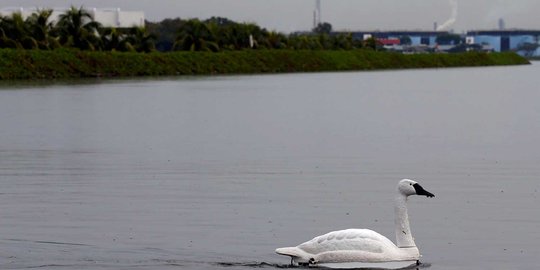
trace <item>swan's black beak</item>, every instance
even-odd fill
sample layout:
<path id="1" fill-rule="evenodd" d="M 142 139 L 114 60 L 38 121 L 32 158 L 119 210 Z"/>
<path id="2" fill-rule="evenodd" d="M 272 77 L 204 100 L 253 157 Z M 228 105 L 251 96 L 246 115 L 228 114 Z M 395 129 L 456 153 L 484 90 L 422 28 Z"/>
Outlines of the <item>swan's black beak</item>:
<path id="1" fill-rule="evenodd" d="M 429 197 L 434 197 L 435 195 L 425 190 L 424 189 L 422 186 L 417 183 L 412 186 L 416 189 L 415 190 L 417 195 L 423 195 Z"/>

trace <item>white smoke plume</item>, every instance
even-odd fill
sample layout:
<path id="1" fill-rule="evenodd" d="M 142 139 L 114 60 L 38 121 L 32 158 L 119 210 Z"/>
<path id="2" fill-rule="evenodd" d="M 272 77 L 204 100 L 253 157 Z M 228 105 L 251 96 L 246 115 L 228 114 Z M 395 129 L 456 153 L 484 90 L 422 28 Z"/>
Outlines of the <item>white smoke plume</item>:
<path id="1" fill-rule="evenodd" d="M 438 26 L 436 30 L 438 31 L 442 31 L 446 30 L 450 27 L 456 22 L 458 14 L 458 4 L 456 0 L 449 0 L 452 10 L 451 11 L 451 15 L 449 19 L 445 22 L 439 26 Z"/>

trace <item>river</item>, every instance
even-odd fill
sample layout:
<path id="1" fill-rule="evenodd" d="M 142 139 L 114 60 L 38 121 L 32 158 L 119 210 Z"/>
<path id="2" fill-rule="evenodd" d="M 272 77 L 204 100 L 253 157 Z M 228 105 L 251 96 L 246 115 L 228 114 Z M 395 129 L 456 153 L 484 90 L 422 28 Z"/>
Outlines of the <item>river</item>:
<path id="1" fill-rule="evenodd" d="M 415 179 L 436 198 L 410 197 L 409 210 L 412 232 L 422 255 L 423 269 L 536 269 L 540 252 L 540 198 L 540 63 L 528 66 L 264 75 L 236 76 L 186 77 L 45 82 L 1 82 L 0 89 L 0 269 L 219 269 L 281 268 L 288 265 L 289 259 L 274 253 L 275 248 L 295 245 L 332 230 L 369 227 L 394 241 L 393 199 L 397 182 L 403 178 Z"/>

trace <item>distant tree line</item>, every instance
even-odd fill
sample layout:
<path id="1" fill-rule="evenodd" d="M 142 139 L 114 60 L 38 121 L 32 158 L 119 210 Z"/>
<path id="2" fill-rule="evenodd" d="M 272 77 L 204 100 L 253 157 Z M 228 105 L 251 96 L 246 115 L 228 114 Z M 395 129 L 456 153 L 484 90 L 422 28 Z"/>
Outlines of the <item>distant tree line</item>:
<path id="1" fill-rule="evenodd" d="M 353 39 L 351 34 L 331 34 L 331 24 L 325 23 L 320 25 L 311 32 L 287 34 L 267 30 L 253 23 L 240 23 L 221 17 L 214 17 L 205 20 L 193 19 L 166 19 L 160 22 L 146 22 L 146 27 L 118 28 L 105 27 L 94 20 L 89 12 L 83 8 L 72 7 L 60 16 L 57 22 L 51 23 L 52 9 L 42 9 L 25 18 L 21 14 L 16 12 L 6 16 L 0 16 L 0 48 L 31 49 L 51 50 L 61 48 L 75 48 L 83 50 L 106 51 L 135 51 L 139 52 L 164 51 L 210 51 L 214 52 L 232 50 L 255 49 L 332 50 L 347 50 L 365 47 L 364 43 Z"/>
<path id="2" fill-rule="evenodd" d="M 163 51 L 209 51 L 213 52 L 250 49 L 330 50 L 351 50 L 361 48 L 381 50 L 382 46 L 373 38 L 362 41 L 353 38 L 352 33 L 333 32 L 331 24 L 326 22 L 318 24 L 312 31 L 287 34 L 268 30 L 253 23 L 240 23 L 221 17 L 213 17 L 205 20 L 193 19 L 166 19 L 159 22 L 146 22 L 146 27 L 118 28 L 105 27 L 94 20 L 89 12 L 83 8 L 72 7 L 64 13 L 60 15 L 57 22 L 51 23 L 52 9 L 39 10 L 25 19 L 21 13 L 16 12 L 6 16 L 0 16 L 0 48 L 33 49 L 51 50 L 59 48 L 77 48 L 83 50 L 108 51 L 133 51 L 140 52 Z M 459 44 L 463 42 L 459 35 L 443 34 L 437 38 L 437 44 Z M 408 37 L 400 37 L 402 44 L 410 44 L 412 40 Z"/>
<path id="3" fill-rule="evenodd" d="M 331 27 L 327 22 L 311 32 L 295 33 L 287 35 L 279 32 L 268 30 L 252 23 L 240 23 L 221 17 L 213 17 L 205 20 L 193 19 L 184 20 L 179 18 L 173 19 L 166 19 L 158 23 L 146 22 L 147 28 L 152 34 L 157 35 L 156 48 L 161 51 L 181 50 L 196 51 L 220 51 L 249 49 L 265 49 L 322 50 L 349 50 L 363 47 L 364 43 L 353 39 L 351 33 L 343 33 L 335 34 L 331 33 Z M 328 30 L 323 31 L 318 28 Z"/>

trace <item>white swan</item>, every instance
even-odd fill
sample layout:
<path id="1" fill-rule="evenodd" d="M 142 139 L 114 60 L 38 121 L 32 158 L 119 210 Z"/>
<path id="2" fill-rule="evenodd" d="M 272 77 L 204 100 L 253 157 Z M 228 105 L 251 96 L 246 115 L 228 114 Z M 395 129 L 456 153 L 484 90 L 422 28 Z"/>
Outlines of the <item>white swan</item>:
<path id="1" fill-rule="evenodd" d="M 374 231 L 367 229 L 351 229 L 331 232 L 320 236 L 294 247 L 279 248 L 274 251 L 281 255 L 291 256 L 291 263 L 298 265 L 319 266 L 333 268 L 402 268 L 418 263 L 420 255 L 410 231 L 406 202 L 409 195 L 423 195 L 429 197 L 435 197 L 432 193 L 425 190 L 415 181 L 403 178 L 398 184 L 397 189 L 398 193 L 395 200 L 395 230 L 397 246 L 384 236 Z"/>

